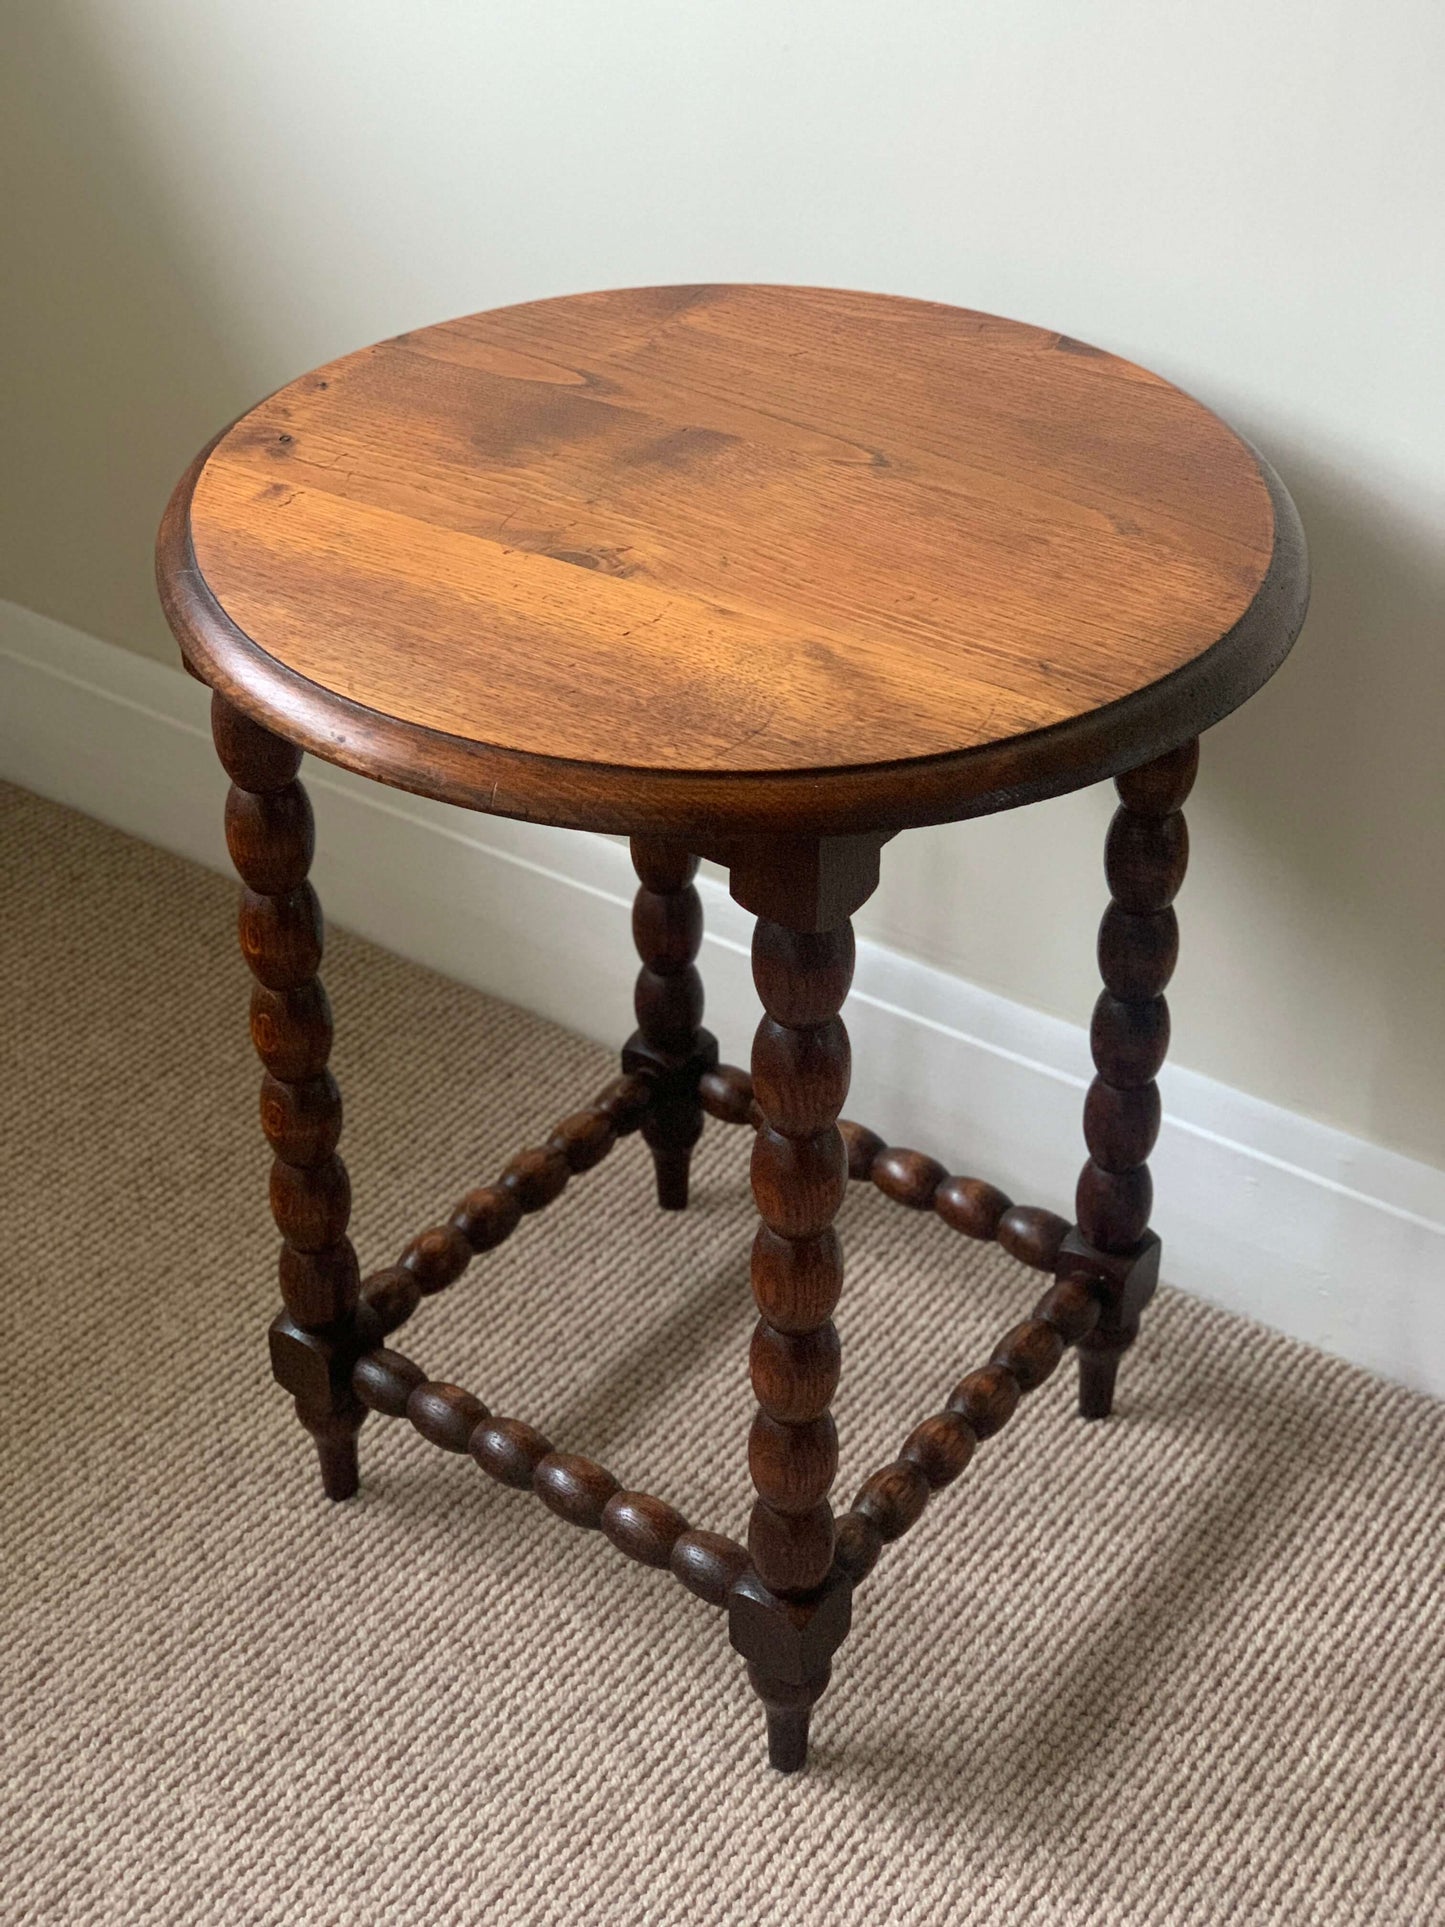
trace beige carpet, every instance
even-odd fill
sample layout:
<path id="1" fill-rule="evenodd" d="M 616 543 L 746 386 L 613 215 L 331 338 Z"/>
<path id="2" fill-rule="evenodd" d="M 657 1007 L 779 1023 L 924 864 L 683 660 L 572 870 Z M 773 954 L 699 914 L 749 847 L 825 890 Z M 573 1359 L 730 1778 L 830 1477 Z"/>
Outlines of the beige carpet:
<path id="1" fill-rule="evenodd" d="M 812 1771 L 786 1781 L 763 1766 L 761 1721 L 715 1611 L 390 1421 L 363 1432 L 364 1498 L 335 1509 L 320 1499 L 309 1446 L 265 1370 L 272 1244 L 229 884 L 17 791 L 2 791 L 4 1375 L 0 1918 L 19 1923 L 1023 1923 L 1412 1922 L 1443 1920 L 1445 1409 L 1166 1291 L 1129 1366 L 1119 1420 L 1085 1429 L 1070 1416 L 1071 1372 L 1060 1373 L 878 1569 L 819 1714 Z M 742 1138 L 714 1125 L 700 1150 L 697 1207 L 681 1220 L 652 1212 L 645 1153 L 633 1140 L 413 1322 L 402 1342 L 423 1363 L 724 1530 L 744 1524 L 748 1203 Z M 596 1047 L 338 934 L 328 952 L 362 1263 L 372 1265 L 611 1074 Z M 1030 1301 L 1034 1280 L 1004 1259 L 856 1193 L 847 1204 L 843 1498 Z"/>

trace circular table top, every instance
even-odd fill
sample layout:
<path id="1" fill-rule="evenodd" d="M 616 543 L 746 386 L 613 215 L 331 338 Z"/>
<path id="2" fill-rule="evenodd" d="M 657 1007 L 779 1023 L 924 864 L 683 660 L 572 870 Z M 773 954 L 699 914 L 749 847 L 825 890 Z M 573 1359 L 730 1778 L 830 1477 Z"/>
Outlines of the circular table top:
<path id="1" fill-rule="evenodd" d="M 1307 575 L 1297 517 L 1268 465 L 1201 404 L 1145 370 L 1055 333 L 940 304 L 818 289 L 725 285 L 598 292 L 484 313 L 382 342 L 292 382 L 241 418 L 200 457 L 178 489 L 161 535 L 161 594 L 191 667 L 243 708 L 322 755 L 395 784 L 483 809 L 594 828 L 708 833 L 879 830 L 993 810 L 1117 773 L 1192 737 L 1249 696 L 1279 664 L 1303 621 Z"/>

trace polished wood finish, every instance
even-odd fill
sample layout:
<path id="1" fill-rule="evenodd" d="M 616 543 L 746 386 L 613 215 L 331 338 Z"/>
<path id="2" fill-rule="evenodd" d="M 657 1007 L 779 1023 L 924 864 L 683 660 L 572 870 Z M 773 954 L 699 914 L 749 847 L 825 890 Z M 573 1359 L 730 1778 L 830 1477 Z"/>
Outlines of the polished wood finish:
<path id="1" fill-rule="evenodd" d="M 1059 1249 L 1070 1228 L 1068 1221 L 1056 1214 L 1038 1207 L 1013 1205 L 1002 1214 L 994 1234 L 997 1242 L 1013 1256 L 1031 1267 L 1042 1270 L 1052 1270 Z"/>
<path id="2" fill-rule="evenodd" d="M 877 889 L 880 873 L 880 851 L 888 836 L 883 831 L 852 835 L 797 834 L 736 837 L 710 837 L 698 845 L 703 853 L 727 867 L 731 894 L 740 905 L 760 917 L 797 931 L 814 933 L 830 930 L 855 913 Z"/>
<path id="3" fill-rule="evenodd" d="M 748 1662 L 748 1677 L 766 1712 L 769 1763 L 782 1772 L 799 1771 L 806 1763 L 812 1709 L 830 1681 L 832 1657 L 850 1629 L 853 1581 L 840 1565 L 834 1563 L 822 1584 L 803 1599 L 773 1593 L 753 1566 L 736 1576 L 728 1594 L 729 1640 Z"/>
<path id="4" fill-rule="evenodd" d="M 948 1174 L 938 1161 L 916 1151 L 886 1147 L 872 1159 L 868 1175 L 875 1186 L 887 1196 L 914 1209 L 924 1210 L 931 1207 L 941 1184 Z"/>
<path id="5" fill-rule="evenodd" d="M 943 1411 L 921 1422 L 908 1437 L 898 1457 L 865 1479 L 851 1507 L 837 1522 L 836 1560 L 841 1573 L 856 1586 L 872 1571 L 884 1547 L 903 1535 L 920 1518 L 932 1494 L 953 1481 L 971 1461 L 978 1444 L 995 1435 L 1015 1413 L 1023 1395 L 1037 1389 L 1057 1366 L 1066 1348 L 1086 1344 L 1105 1313 L 1110 1293 L 1106 1284 L 1085 1274 L 1057 1281 L 1040 1297 L 1031 1315 L 1001 1339 L 987 1365 L 966 1375 L 952 1392 Z"/>
<path id="6" fill-rule="evenodd" d="M 720 1608 L 728 1605 L 734 1585 L 749 1568 L 749 1558 L 745 1548 L 724 1535 L 706 1531 L 690 1530 L 682 1535 L 675 1544 L 669 1562 L 669 1571 L 688 1591 Z"/>
<path id="7" fill-rule="evenodd" d="M 620 1137 L 645 1127 L 658 1092 L 655 1077 L 627 1074 L 615 1080 L 591 1104 L 561 1119 L 543 1145 L 521 1150 L 508 1161 L 494 1182 L 471 1189 L 458 1203 L 447 1221 L 420 1231 L 405 1245 L 397 1263 L 367 1277 L 361 1284 L 355 1323 L 360 1344 L 370 1345 L 402 1327 L 414 1313 L 421 1299 L 446 1289 L 463 1275 L 474 1255 L 494 1249 L 515 1231 L 524 1216 L 540 1211 L 560 1196 L 572 1175 L 594 1168 L 611 1150 Z"/>
<path id="8" fill-rule="evenodd" d="M 816 1360 L 837 1350 L 836 1330 L 827 1316 L 809 1327 L 798 1294 L 784 1305 L 782 1327 L 769 1322 L 782 1279 L 797 1270 L 806 1274 L 801 1298 L 810 1300 L 816 1272 L 830 1272 L 827 1295 L 835 1301 L 842 1277 L 841 1251 L 832 1224 L 847 1182 L 846 1156 L 835 1124 L 849 1082 L 848 1038 L 838 1013 L 851 979 L 853 952 L 851 924 L 811 937 L 759 919 L 753 945 L 754 978 L 765 1012 L 754 1041 L 753 1086 L 763 1120 L 752 1150 L 752 1187 L 762 1223 L 756 1236 L 754 1266 L 763 1283 L 757 1296 L 764 1329 L 754 1337 L 754 1389 L 760 1401 L 748 1452 L 756 1492 L 749 1542 L 759 1577 L 780 1596 L 805 1596 L 823 1583 L 832 1559 L 831 1513 L 825 1499 L 836 1470 L 837 1442 L 828 1407 L 838 1370 L 817 1371 Z"/>
<path id="9" fill-rule="evenodd" d="M 1156 1079 L 1169 1039 L 1169 1013 L 1164 993 L 1178 954 L 1178 933 L 1172 903 L 1184 879 L 1189 841 L 1182 809 L 1197 773 L 1199 744 L 1192 741 L 1116 779 L 1121 803 L 1106 838 L 1105 871 L 1112 899 L 1101 922 L 1098 953 L 1104 988 L 1095 1010 L 1090 1036 L 1097 1074 L 1085 1100 L 1084 1133 L 1090 1155 L 1080 1175 L 1075 1202 L 1079 1240 L 1094 1252 L 1146 1263 L 1108 1297 L 1104 1315 L 1080 1348 L 1080 1414 L 1097 1420 L 1111 1415 L 1119 1362 L 1138 1334 L 1140 1312 L 1157 1276 L 1157 1241 L 1146 1243 L 1153 1190 L 1147 1160 L 1160 1128 L 1161 1108 Z"/>
<path id="10" fill-rule="evenodd" d="M 475 1429 L 469 1442 L 469 1450 L 483 1470 L 500 1483 L 522 1490 L 531 1490 L 537 1467 L 552 1455 L 553 1447 L 544 1435 L 521 1420 L 495 1418 Z"/>
<path id="11" fill-rule="evenodd" d="M 653 1084 L 652 1102 L 640 1128 L 654 1159 L 659 1207 L 674 1211 L 687 1207 L 690 1153 L 702 1131 L 703 1112 L 698 1093 L 699 1080 L 717 1065 L 717 1042 L 701 1025 L 705 994 L 696 962 L 703 931 L 701 901 L 694 884 L 699 860 L 682 845 L 666 838 L 633 837 L 630 850 L 640 883 L 634 902 L 632 933 L 642 963 L 633 998 L 638 1028 L 621 1054 L 624 1072 L 648 1074 Z"/>
<path id="12" fill-rule="evenodd" d="M 1276 668 L 1304 617 L 1305 555 L 1292 505 L 1265 464 L 1207 410 L 1149 372 L 1050 332 L 936 304 L 818 289 L 710 286 L 587 294 L 483 314 L 386 341 L 293 382 L 243 417 L 198 462 L 180 488 L 161 543 L 161 595 L 188 658 L 204 680 L 318 755 L 474 808 L 632 834 L 869 833 L 978 813 L 1098 780 L 1194 735 L 1244 700 Z"/>
<path id="13" fill-rule="evenodd" d="M 545 1457 L 533 1471 L 533 1489 L 549 1509 L 571 1523 L 587 1529 L 600 1529 L 605 1508 L 621 1489 L 619 1482 L 598 1463 L 580 1455 L 554 1452 Z"/>
<path id="14" fill-rule="evenodd" d="M 579 296 L 466 318 L 354 354 L 277 392 L 203 450 L 171 498 L 157 551 L 161 596 L 189 668 L 213 688 L 216 747 L 232 780 L 225 832 L 243 886 L 238 933 L 249 966 L 283 1310 L 269 1331 L 274 1371 L 317 1444 L 328 1494 L 355 1492 L 357 1430 L 368 1411 L 393 1419 L 720 1609 L 766 1713 L 770 1760 L 786 1772 L 806 1763 L 811 1716 L 851 1622 L 853 1589 L 1077 1347 L 1083 1415 L 1108 1413 L 1118 1363 L 1157 1284 L 1161 1246 L 1148 1226 L 1180 888 L 1198 737 L 1277 668 L 1302 623 L 1307 590 L 1299 521 L 1269 466 L 1202 407 L 1147 372 L 1056 334 L 933 304 L 801 288 L 697 287 Z M 636 869 L 637 1025 L 615 1078 L 362 1280 L 352 1247 L 319 904 L 308 880 L 316 833 L 298 773 L 302 749 L 385 782 L 483 811 L 629 835 Z M 419 1309 L 637 1132 L 653 1157 L 661 1207 L 686 1205 L 691 1155 L 707 1116 L 752 1129 L 754 1331 L 750 1347 L 752 1512 L 746 1548 L 416 1364 L 388 1342 Z M 1086 1144 L 1073 1222 L 839 1116 L 848 1088 L 852 917 L 878 884 L 882 846 L 900 829 L 1014 806 L 1115 776 L 1121 805 L 1108 831 Z M 834 1219 L 850 1180 L 1050 1277 L 1042 1296 L 833 1518 L 842 1251 Z M 756 916 L 752 967 L 763 1007 L 750 1072 L 722 1064 L 701 1016 L 699 857 L 724 865 L 734 899 Z"/>
<path id="15" fill-rule="evenodd" d="M 985 1241 L 995 1238 L 1004 1217 L 1011 1207 L 1011 1200 L 998 1188 L 980 1179 L 956 1176 L 945 1180 L 934 1194 L 934 1210 L 949 1226 L 977 1240 Z"/>
<path id="16" fill-rule="evenodd" d="M 297 1416 L 316 1443 L 325 1493 L 334 1500 L 351 1497 L 358 1486 L 357 1434 L 366 1412 L 349 1387 L 349 1364 L 359 1279 L 356 1257 L 347 1235 L 351 1191 L 345 1165 L 335 1151 L 342 1120 L 340 1093 L 326 1066 L 333 1029 L 318 971 L 323 941 L 320 908 L 306 878 L 315 844 L 310 803 L 297 777 L 302 753 L 215 695 L 211 706 L 216 751 L 232 783 L 224 814 L 228 848 L 243 885 L 238 927 L 241 947 L 256 983 L 250 1027 L 265 1073 L 261 1093 L 261 1127 L 274 1153 L 270 1179 L 271 1212 L 283 1240 L 277 1266 L 285 1311 L 271 1331 L 274 1374 L 295 1399 Z"/>
<path id="17" fill-rule="evenodd" d="M 855 950 L 851 925 L 845 918 L 823 932 L 759 918 L 753 936 L 753 975 L 764 1012 L 753 1043 L 752 1092 L 759 1120 L 752 1156 L 752 1186 L 760 1217 L 753 1255 L 754 1294 L 761 1315 L 751 1347 L 751 1382 L 759 1403 L 749 1440 L 749 1466 L 756 1493 L 747 1539 L 757 1584 L 741 1617 L 733 1616 L 733 1635 L 767 1711 L 770 1759 L 785 1771 L 803 1764 L 811 1708 L 827 1682 L 831 1648 L 800 1674 L 786 1662 L 786 1648 L 824 1607 L 834 1553 L 833 1517 L 827 1498 L 837 1470 L 838 1440 L 829 1408 L 839 1375 L 841 1349 L 830 1315 L 843 1281 L 841 1248 L 832 1222 L 848 1183 L 847 1153 L 836 1122 L 848 1089 L 851 1062 L 848 1037 L 839 1012 L 851 982 Z M 807 876 L 800 879 L 800 902 L 815 902 Z"/>
<path id="18" fill-rule="evenodd" d="M 405 1416 L 424 1438 L 448 1451 L 466 1453 L 472 1431 L 490 1415 L 485 1405 L 460 1387 L 444 1382 L 428 1382 L 414 1387 L 408 1398 Z"/>
<path id="19" fill-rule="evenodd" d="M 761 1120 L 753 1099 L 751 1074 L 739 1067 L 720 1064 L 699 1079 L 699 1100 L 706 1113 L 726 1123 L 757 1125 Z"/>
<path id="20" fill-rule="evenodd" d="M 412 1272 L 396 1265 L 386 1267 L 363 1280 L 356 1315 L 358 1341 L 364 1345 L 374 1344 L 403 1327 L 418 1307 L 422 1295 L 420 1285 Z"/>
<path id="21" fill-rule="evenodd" d="M 610 1542 L 627 1557 L 649 1566 L 670 1569 L 674 1549 L 688 1527 L 683 1515 L 665 1502 L 645 1493 L 618 1489 L 610 1496 L 603 1509 L 600 1520 L 601 1529 Z"/>
<path id="22" fill-rule="evenodd" d="M 355 1357 L 349 1372 L 349 1389 L 358 1405 L 384 1416 L 406 1418 L 421 1436 L 449 1453 L 468 1454 L 498 1483 L 535 1494 L 547 1508 L 573 1525 L 601 1532 L 628 1560 L 670 1572 L 686 1590 L 716 1606 L 725 1606 L 735 1584 L 750 1567 L 746 1549 L 723 1535 L 694 1529 L 677 1509 L 647 1492 L 624 1489 L 607 1469 L 589 1458 L 557 1450 L 541 1432 L 521 1420 L 495 1416 L 481 1400 L 456 1385 L 430 1380 L 421 1366 L 390 1348 L 375 1346 Z"/>
<path id="23" fill-rule="evenodd" d="M 425 1372 L 412 1361 L 389 1349 L 378 1347 L 360 1357 L 352 1369 L 352 1387 L 359 1400 L 371 1410 L 392 1417 L 406 1417 L 411 1394 L 427 1382 Z"/>

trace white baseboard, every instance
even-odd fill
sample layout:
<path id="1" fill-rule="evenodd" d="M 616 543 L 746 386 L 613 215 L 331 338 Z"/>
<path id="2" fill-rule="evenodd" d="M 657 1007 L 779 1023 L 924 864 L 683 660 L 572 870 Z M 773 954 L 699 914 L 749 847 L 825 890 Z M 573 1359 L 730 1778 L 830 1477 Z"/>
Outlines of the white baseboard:
<path id="1" fill-rule="evenodd" d="M 1167 1067 L 1162 1079 L 1166 1121 L 1153 1163 L 1169 1281 L 1401 1382 L 1445 1397 L 1445 1173 L 1182 1069 Z M 329 914 L 340 924 L 449 975 L 612 1043 L 631 1027 L 630 862 L 619 841 L 458 812 L 312 764 L 308 775 L 322 829 L 315 879 Z M 856 1066 L 849 1112 L 888 1136 L 1067 1214 L 1081 1154 L 1080 1103 L 1090 1070 L 1085 1032 L 871 942 L 862 942 L 848 1015 Z M 211 867 L 227 868 L 219 821 L 223 782 L 209 746 L 205 692 L 184 675 L 9 604 L 0 603 L 0 775 Z M 746 958 L 751 922 L 717 882 L 704 878 L 708 1020 L 730 1061 L 745 1062 L 757 1009 Z"/>

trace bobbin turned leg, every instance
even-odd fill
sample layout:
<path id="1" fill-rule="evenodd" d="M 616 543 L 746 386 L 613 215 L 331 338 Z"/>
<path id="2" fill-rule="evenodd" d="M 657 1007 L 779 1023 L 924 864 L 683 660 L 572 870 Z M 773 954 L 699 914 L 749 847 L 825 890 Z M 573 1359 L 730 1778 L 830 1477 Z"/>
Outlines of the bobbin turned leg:
<path id="1" fill-rule="evenodd" d="M 1112 899 L 1101 923 L 1097 952 L 1105 987 L 1095 1007 L 1090 1035 L 1097 1074 L 1085 1102 L 1084 1131 L 1089 1153 L 1076 1193 L 1077 1228 L 1059 1253 L 1059 1274 L 1101 1277 L 1110 1288 L 1098 1326 L 1080 1342 L 1080 1413 L 1087 1419 L 1109 1417 L 1120 1359 L 1138 1334 L 1140 1314 L 1153 1293 L 1158 1275 L 1159 1241 L 1147 1231 L 1153 1191 L 1147 1160 L 1159 1132 L 1161 1109 L 1156 1078 L 1169 1042 L 1169 1011 L 1163 994 L 1178 956 L 1178 927 L 1172 903 L 1185 875 L 1189 845 L 1182 809 L 1197 773 L 1198 741 L 1192 742 L 1116 780 L 1121 803 L 1108 832 L 1104 864 Z"/>
<path id="2" fill-rule="evenodd" d="M 654 1081 L 654 1097 L 641 1129 L 655 1162 L 658 1203 L 664 1209 L 682 1210 L 687 1204 L 690 1157 L 702 1130 L 703 1112 L 698 1097 L 698 1081 L 717 1061 L 717 1041 L 700 1026 L 704 1000 L 702 980 L 695 963 L 702 936 L 702 904 L 693 883 L 699 861 L 675 840 L 635 836 L 631 841 L 632 858 L 641 883 L 633 906 L 633 934 L 642 963 L 634 994 L 638 1028 L 622 1051 L 623 1071 L 649 1073 Z"/>
<path id="3" fill-rule="evenodd" d="M 787 1772 L 805 1765 L 811 1709 L 828 1683 L 831 1657 L 849 1628 L 852 1584 L 834 1563 L 834 1522 L 828 1496 L 837 1468 L 837 1435 L 829 1409 L 839 1374 L 841 1348 L 831 1317 L 842 1284 L 842 1252 L 832 1221 L 849 1182 L 846 1151 L 836 1122 L 850 1082 L 850 1044 L 839 1012 L 851 982 L 855 949 L 848 915 L 871 887 L 823 901 L 814 862 L 811 885 L 798 884 L 794 926 L 777 919 L 789 906 L 789 889 L 768 887 L 754 898 L 775 913 L 759 915 L 753 943 L 753 975 L 764 1009 L 752 1055 L 753 1094 L 762 1117 L 752 1157 L 752 1187 L 761 1220 L 752 1252 L 752 1285 L 760 1316 L 750 1347 L 751 1380 L 758 1404 L 749 1439 L 749 1464 L 756 1494 L 747 1538 L 753 1566 L 735 1585 L 730 1600 L 730 1637 L 749 1662 L 749 1678 L 766 1708 L 770 1763 Z M 747 876 L 734 867 L 733 892 L 747 904 Z M 868 853 L 876 880 L 876 842 Z"/>
<path id="4" fill-rule="evenodd" d="M 262 1128 L 275 1153 L 270 1182 L 271 1210 L 283 1238 L 278 1268 L 284 1309 L 270 1330 L 274 1376 L 295 1398 L 297 1415 L 316 1442 L 325 1494 L 335 1500 L 353 1497 L 358 1483 L 357 1434 L 365 1413 L 350 1387 L 359 1268 L 346 1231 L 351 1200 L 347 1172 L 336 1152 L 342 1118 L 340 1094 L 327 1066 L 332 1032 L 329 1005 L 316 973 L 323 947 L 320 906 L 307 878 L 315 841 L 306 791 L 296 779 L 302 752 L 259 726 L 216 694 L 212 704 L 213 734 L 220 760 L 233 781 L 226 805 L 226 835 L 232 859 L 245 885 L 238 919 L 241 948 L 256 981 L 251 1004 L 251 1036 L 265 1067 L 260 1106 Z"/>

